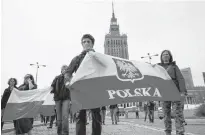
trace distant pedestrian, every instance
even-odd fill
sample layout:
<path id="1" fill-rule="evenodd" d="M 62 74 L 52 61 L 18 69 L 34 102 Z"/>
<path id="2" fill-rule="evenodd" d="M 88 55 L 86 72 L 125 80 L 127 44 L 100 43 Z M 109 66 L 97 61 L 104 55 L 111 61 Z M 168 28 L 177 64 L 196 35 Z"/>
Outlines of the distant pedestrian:
<path id="1" fill-rule="evenodd" d="M 117 118 L 117 122 L 121 122 L 119 121 L 120 111 L 118 105 L 117 108 L 117 113 L 116 111 Z"/>
<path id="2" fill-rule="evenodd" d="M 176 134 L 179 135 L 184 135 L 185 131 L 184 124 L 184 118 L 183 112 L 184 102 L 182 101 L 164 101 L 163 103 L 164 117 L 165 131 L 166 135 L 171 135 L 172 129 L 171 113 L 171 105 L 172 105 L 174 110 L 173 110 L 175 114 L 175 118 Z M 187 92 L 184 79 L 180 71 L 180 70 L 176 64 L 177 63 L 173 61 L 173 57 L 170 51 L 168 50 L 164 50 L 161 54 L 161 63 L 159 63 L 159 65 L 165 68 L 178 89 L 182 97 L 183 97 L 188 94 L 187 93 Z"/>
<path id="3" fill-rule="evenodd" d="M 53 123 L 57 116 L 56 111 L 56 109 L 54 109 L 55 114 L 51 116 L 50 115 L 50 120 L 49 127 L 46 128 L 52 128 L 53 127 Z"/>
<path id="4" fill-rule="evenodd" d="M 136 117 L 136 119 L 139 119 L 139 109 L 140 108 L 136 107 L 136 113 L 135 111 Z"/>
<path id="5" fill-rule="evenodd" d="M 117 124 L 118 119 L 117 116 L 117 104 L 113 105 L 110 105 L 109 109 L 110 107 L 110 112 L 111 116 L 112 124 Z"/>
<path id="6" fill-rule="evenodd" d="M 101 115 L 102 120 L 102 124 L 105 125 L 105 121 L 106 111 L 106 106 L 103 106 L 101 109 L 101 113 L 102 117 Z"/>
<path id="7" fill-rule="evenodd" d="M 150 123 L 154 123 L 154 108 L 155 106 L 154 101 L 149 101 L 148 104 L 148 109 L 149 113 L 148 111 L 149 121 Z"/>
<path id="8" fill-rule="evenodd" d="M 145 116 L 144 121 L 146 122 L 147 117 L 149 112 L 148 109 L 148 103 L 146 101 L 144 105 L 144 110 Z"/>

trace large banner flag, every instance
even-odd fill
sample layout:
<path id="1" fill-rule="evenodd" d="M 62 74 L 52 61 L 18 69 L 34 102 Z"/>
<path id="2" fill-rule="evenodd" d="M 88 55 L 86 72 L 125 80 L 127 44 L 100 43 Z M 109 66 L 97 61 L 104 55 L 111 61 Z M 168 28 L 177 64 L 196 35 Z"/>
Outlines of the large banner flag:
<path id="1" fill-rule="evenodd" d="M 44 103 L 42 105 L 39 111 L 39 113 L 43 115 L 44 116 L 51 116 L 55 115 L 55 102 L 53 98 L 53 94 L 49 94 L 46 99 Z"/>
<path id="2" fill-rule="evenodd" d="M 39 112 L 39 110 L 49 94 L 50 94 L 51 88 L 42 89 L 38 89 L 25 91 L 19 91 L 19 90 L 14 88 L 9 98 L 8 102 L 4 111 L 3 120 L 3 121 L 7 121 L 14 120 L 21 118 L 32 118 L 36 116 Z"/>
<path id="3" fill-rule="evenodd" d="M 123 59 L 99 53 L 95 52 L 88 52 L 81 64 L 79 68 L 71 81 L 71 93 L 72 107 L 72 111 L 75 112 L 81 109 L 86 109 L 95 108 L 107 105 L 124 103 L 131 102 L 152 100 L 157 101 L 175 101 L 180 100 L 180 95 L 178 90 L 174 83 L 166 71 L 163 67 L 157 65 L 153 67 L 151 64 Z"/>

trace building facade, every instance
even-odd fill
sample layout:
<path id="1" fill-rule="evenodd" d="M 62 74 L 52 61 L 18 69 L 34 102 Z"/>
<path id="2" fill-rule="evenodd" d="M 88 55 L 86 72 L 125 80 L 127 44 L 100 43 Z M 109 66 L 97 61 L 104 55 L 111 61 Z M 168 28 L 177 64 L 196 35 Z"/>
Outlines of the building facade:
<path id="1" fill-rule="evenodd" d="M 185 101 L 185 104 L 197 104 L 204 103 L 205 95 L 205 87 L 203 86 L 194 86 L 193 78 L 192 77 L 191 68 L 189 67 L 187 68 L 181 69 L 181 72 L 184 78 L 186 87 L 187 88 L 188 94 Z"/>
<path id="2" fill-rule="evenodd" d="M 117 18 L 115 16 L 113 4 L 112 5 L 112 17 L 110 21 L 110 24 L 109 33 L 105 35 L 104 48 L 104 53 L 109 55 L 126 59 L 129 59 L 128 51 L 127 36 L 126 34 L 120 34 L 120 28 L 118 23 L 117 22 Z"/>

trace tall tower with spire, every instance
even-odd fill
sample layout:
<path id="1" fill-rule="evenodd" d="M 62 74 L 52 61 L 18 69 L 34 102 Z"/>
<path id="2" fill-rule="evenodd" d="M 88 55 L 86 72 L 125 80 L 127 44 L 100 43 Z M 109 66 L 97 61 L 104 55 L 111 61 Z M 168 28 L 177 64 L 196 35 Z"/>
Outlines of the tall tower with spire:
<path id="1" fill-rule="evenodd" d="M 116 19 L 114 9 L 114 5 L 112 2 L 112 17 L 110 22 L 110 26 L 109 33 L 105 35 L 104 48 L 104 53 L 109 55 L 122 58 L 127 59 L 129 59 L 128 50 L 127 39 L 127 35 L 125 34 L 120 34 L 119 25 L 117 22 L 117 17 Z"/>

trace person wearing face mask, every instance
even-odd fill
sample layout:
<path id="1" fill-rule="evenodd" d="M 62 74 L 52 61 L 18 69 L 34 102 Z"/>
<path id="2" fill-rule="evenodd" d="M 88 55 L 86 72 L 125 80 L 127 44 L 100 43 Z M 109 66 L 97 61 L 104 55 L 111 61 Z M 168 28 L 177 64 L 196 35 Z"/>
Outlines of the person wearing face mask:
<path id="1" fill-rule="evenodd" d="M 16 125 L 15 130 L 16 128 L 16 134 L 19 135 L 24 135 L 26 132 L 28 135 L 32 135 L 32 130 L 33 126 L 34 118 L 23 118 L 16 120 Z M 18 90 L 23 91 L 31 90 L 33 89 L 37 89 L 37 85 L 35 83 L 34 78 L 31 74 L 27 74 L 24 78 L 24 83 L 18 87 Z"/>
<path id="2" fill-rule="evenodd" d="M 17 80 L 14 78 L 10 78 L 8 81 L 8 83 L 9 87 L 5 89 L 1 100 L 1 113 L 2 111 L 1 116 L 2 114 L 1 121 L 1 131 L 3 128 L 4 122 L 2 120 L 4 112 L 4 110 L 6 107 L 6 105 L 8 101 L 10 96 L 13 89 L 14 88 L 18 88 L 16 87 L 17 83 Z M 14 128 L 15 126 L 15 120 L 13 121 L 14 123 Z"/>
<path id="3" fill-rule="evenodd" d="M 175 121 L 176 131 L 176 135 L 184 135 L 185 131 L 184 124 L 184 116 L 183 112 L 184 102 L 182 101 L 164 101 L 163 103 L 164 117 L 165 131 L 166 135 L 171 135 L 172 130 L 171 111 L 171 105 L 174 110 L 173 110 L 175 113 Z M 169 75 L 175 84 L 179 91 L 182 97 L 187 95 L 187 92 L 184 79 L 175 61 L 173 61 L 173 57 L 170 51 L 168 50 L 163 50 L 161 54 L 161 63 L 158 64 L 165 69 L 166 69 Z"/>
<path id="4" fill-rule="evenodd" d="M 94 51 L 93 48 L 95 40 L 92 35 L 88 34 L 86 34 L 81 38 L 81 42 L 83 49 L 83 50 L 80 55 L 77 56 L 73 58 L 64 76 L 66 80 L 65 82 L 66 86 L 66 87 L 70 87 L 70 84 L 69 84 L 71 77 L 74 72 L 76 72 L 84 58 L 88 51 Z M 100 108 L 93 108 L 92 110 L 91 108 L 92 118 L 92 135 L 101 135 L 101 129 L 102 131 Z M 76 119 L 76 135 L 86 135 L 86 110 L 80 110 L 78 114 L 77 112 Z"/>
<path id="5" fill-rule="evenodd" d="M 51 85 L 52 88 L 51 93 L 55 94 L 54 95 L 54 99 L 56 107 L 57 121 L 57 134 L 60 135 L 68 135 L 69 133 L 69 122 L 68 120 L 69 116 L 70 100 L 70 93 L 69 89 L 65 87 L 64 80 L 64 76 L 65 72 L 68 67 L 67 65 L 63 65 L 61 68 L 61 74 L 57 76 L 56 76 Z"/>

